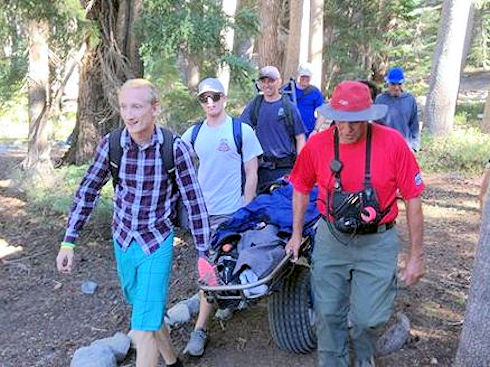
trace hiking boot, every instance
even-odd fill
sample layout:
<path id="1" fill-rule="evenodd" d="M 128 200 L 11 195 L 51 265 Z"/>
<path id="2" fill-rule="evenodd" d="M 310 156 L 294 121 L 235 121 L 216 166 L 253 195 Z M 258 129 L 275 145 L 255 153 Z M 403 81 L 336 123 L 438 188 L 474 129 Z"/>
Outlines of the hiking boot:
<path id="1" fill-rule="evenodd" d="M 201 328 L 199 328 L 191 332 L 189 341 L 184 349 L 183 353 L 192 356 L 199 357 L 203 355 L 205 346 L 208 338 L 207 331 Z"/>
<path id="2" fill-rule="evenodd" d="M 374 356 L 371 356 L 370 358 L 362 360 L 356 360 L 354 367 L 375 367 Z"/>

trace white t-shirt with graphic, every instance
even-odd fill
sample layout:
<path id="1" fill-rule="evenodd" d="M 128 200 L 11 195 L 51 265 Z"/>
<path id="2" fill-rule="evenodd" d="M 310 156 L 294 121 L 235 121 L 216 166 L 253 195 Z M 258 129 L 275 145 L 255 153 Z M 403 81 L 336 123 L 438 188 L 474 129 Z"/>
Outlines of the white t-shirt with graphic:
<path id="1" fill-rule="evenodd" d="M 243 198 L 241 194 L 241 163 L 233 135 L 232 117 L 227 116 L 225 122 L 218 126 L 208 126 L 206 119 L 202 124 L 195 142 L 194 149 L 199 160 L 198 180 L 202 190 L 209 215 L 231 214 L 243 206 Z M 246 162 L 262 154 L 262 148 L 253 130 L 249 125 L 242 123 L 242 147 L 243 161 Z M 191 146 L 192 126 L 182 136 L 183 140 Z"/>

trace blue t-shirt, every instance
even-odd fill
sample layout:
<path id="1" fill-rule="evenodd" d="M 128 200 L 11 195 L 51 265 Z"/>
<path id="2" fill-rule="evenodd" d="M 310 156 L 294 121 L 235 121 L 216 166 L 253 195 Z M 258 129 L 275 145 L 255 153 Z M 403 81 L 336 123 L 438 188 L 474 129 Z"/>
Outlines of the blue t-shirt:
<path id="1" fill-rule="evenodd" d="M 324 102 L 324 98 L 322 94 L 318 88 L 311 86 L 312 89 L 305 95 L 303 89 L 298 88 L 298 85 L 296 85 L 296 94 L 297 106 L 301 115 L 306 131 L 307 137 L 314 130 L 316 121 L 314 113 L 317 107 L 321 106 Z"/>
<path id="2" fill-rule="evenodd" d="M 256 134 L 262 147 L 264 156 L 271 156 L 277 158 L 285 158 L 296 154 L 296 139 L 290 135 L 290 128 L 288 128 L 282 100 L 272 102 L 262 101 L 257 118 Z M 292 116 L 293 118 L 293 128 L 295 136 L 300 135 L 305 133 L 305 128 L 298 109 L 291 103 Z M 253 105 L 253 99 L 246 107 L 241 116 L 241 121 L 252 126 L 251 120 L 251 116 Z"/>

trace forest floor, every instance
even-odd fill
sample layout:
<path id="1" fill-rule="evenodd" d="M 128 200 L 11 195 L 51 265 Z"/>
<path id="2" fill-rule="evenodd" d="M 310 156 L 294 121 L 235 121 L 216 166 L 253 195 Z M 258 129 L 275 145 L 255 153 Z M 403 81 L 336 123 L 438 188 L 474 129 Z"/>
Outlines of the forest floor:
<path id="1" fill-rule="evenodd" d="M 124 303 L 117 280 L 110 238 L 109 219 L 104 223 L 92 223 L 85 229 L 82 243 L 76 250 L 77 265 L 73 275 L 59 275 L 55 269 L 55 259 L 59 242 L 62 238 L 66 217 L 55 214 L 48 208 L 42 212 L 32 210 L 26 201 L 25 196 L 8 177 L 9 168 L 18 164 L 23 153 L 15 150 L 3 149 L 0 153 L 0 294 L 0 366 L 67 366 L 75 350 L 97 339 L 113 335 L 117 331 L 128 332 L 129 309 Z M 399 289 L 396 307 L 408 316 L 412 325 L 410 342 L 400 351 L 377 360 L 379 366 L 450 366 L 456 353 L 464 312 L 475 248 L 478 238 L 480 216 L 477 202 L 478 178 L 466 178 L 454 173 L 425 175 L 427 189 L 423 196 L 425 219 L 425 239 L 427 259 L 427 274 L 417 286 Z M 188 366 L 314 366 L 316 354 L 296 355 L 282 351 L 274 343 L 268 330 L 267 301 L 262 301 L 255 306 L 239 313 L 227 322 L 212 320 L 210 324 L 210 340 L 204 356 L 199 359 L 185 359 Z M 185 237 L 176 244 L 169 306 L 194 294 L 196 290 L 195 252 Z M 172 331 L 172 339 L 180 352 L 184 346 L 193 325 L 185 324 Z M 94 295 L 86 295 L 79 290 L 84 280 L 92 280 L 98 283 L 98 288 Z M 405 252 L 408 237 L 403 211 L 399 217 L 398 228 Z M 134 352 L 120 365 L 128 367 L 134 365 Z M 22 250 L 5 257 L 8 251 L 20 250 L 20 245 Z"/>

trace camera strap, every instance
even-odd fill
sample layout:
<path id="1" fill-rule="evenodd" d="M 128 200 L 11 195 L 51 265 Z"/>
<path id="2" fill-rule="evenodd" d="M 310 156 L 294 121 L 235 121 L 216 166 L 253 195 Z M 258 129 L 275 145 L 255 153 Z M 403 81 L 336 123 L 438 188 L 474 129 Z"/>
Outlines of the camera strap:
<path id="1" fill-rule="evenodd" d="M 364 185 L 365 189 L 369 187 L 370 188 L 372 187 L 371 182 L 370 164 L 371 160 L 371 153 L 372 131 L 372 127 L 371 123 L 368 123 L 367 127 L 366 148 L 365 169 L 365 176 Z"/>
<path id="2" fill-rule="evenodd" d="M 365 193 L 369 193 L 369 196 L 374 193 L 374 189 L 372 185 L 370 168 L 371 160 L 372 132 L 372 126 L 369 122 L 367 126 L 366 140 L 365 163 L 365 167 L 364 180 L 363 184 Z M 340 160 L 339 145 L 340 145 L 339 138 L 339 133 L 337 127 L 334 131 L 334 162 L 337 164 L 331 164 L 331 167 L 337 167 L 338 169 L 333 169 L 335 178 L 335 183 L 334 187 L 336 191 L 341 192 L 342 188 L 340 176 L 340 172 L 342 167 L 342 164 Z M 394 202 L 392 202 L 386 207 L 384 211 L 379 212 L 379 220 L 381 220 L 384 216 L 388 214 Z"/>
<path id="3" fill-rule="evenodd" d="M 367 127 L 365 163 L 364 188 L 372 188 L 371 181 L 370 165 L 371 159 L 371 151 L 372 131 L 372 127 L 370 123 L 368 123 Z M 340 163 L 339 142 L 339 137 L 338 128 L 335 128 L 334 133 L 334 160 Z M 342 187 L 341 185 L 340 174 L 341 169 L 337 169 L 339 170 L 334 171 L 335 181 L 335 189 L 340 191 Z"/>

